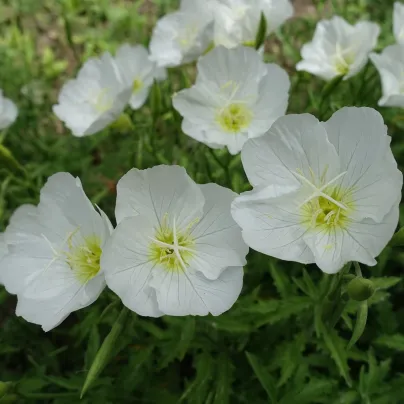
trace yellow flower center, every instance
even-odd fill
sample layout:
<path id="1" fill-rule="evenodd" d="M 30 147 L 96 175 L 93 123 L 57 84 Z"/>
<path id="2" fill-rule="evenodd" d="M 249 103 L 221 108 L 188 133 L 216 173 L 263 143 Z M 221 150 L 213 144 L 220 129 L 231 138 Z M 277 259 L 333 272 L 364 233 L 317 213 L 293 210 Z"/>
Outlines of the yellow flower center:
<path id="1" fill-rule="evenodd" d="M 109 90 L 108 88 L 104 88 L 98 93 L 92 103 L 93 106 L 97 112 L 102 113 L 103 113 L 109 110 L 113 105 L 113 101 L 109 95 Z"/>
<path id="2" fill-rule="evenodd" d="M 221 127 L 225 132 L 232 133 L 237 133 L 249 126 L 252 120 L 253 116 L 252 112 L 245 104 L 241 103 L 232 103 L 220 110 L 217 115 L 217 121 Z"/>
<path id="3" fill-rule="evenodd" d="M 156 263 L 164 266 L 167 271 L 184 271 L 189 264 L 190 259 L 194 256 L 194 252 L 192 248 L 195 244 L 193 238 L 189 235 L 189 231 L 196 221 L 190 223 L 184 231 L 177 231 L 174 223 L 173 227 L 169 227 L 167 223 L 167 216 L 166 214 L 160 227 L 157 231 L 150 245 L 150 259 Z"/>
<path id="4" fill-rule="evenodd" d="M 317 197 L 312 199 L 304 205 L 302 207 L 303 214 L 305 219 L 304 220 L 307 225 L 312 228 L 317 228 L 318 226 L 322 226 L 329 230 L 330 230 L 336 227 L 343 228 L 346 226 L 349 221 L 349 212 L 352 211 L 352 204 L 346 202 L 345 198 L 342 198 L 342 193 L 335 188 L 334 190 L 325 190 L 324 194 L 330 197 L 330 200 L 323 196 Z M 334 203 L 335 200 L 338 204 Z"/>
<path id="5" fill-rule="evenodd" d="M 132 88 L 132 92 L 135 94 L 142 90 L 143 86 L 143 81 L 137 78 L 137 79 L 134 80 Z"/>
<path id="6" fill-rule="evenodd" d="M 328 167 L 326 167 L 322 175 L 320 176 L 319 181 L 316 181 L 314 172 L 310 167 L 311 180 L 307 179 L 300 170 L 297 170 L 296 175 L 304 184 L 308 185 L 314 193 L 300 205 L 304 224 L 311 228 L 316 228 L 320 226 L 330 231 L 337 227 L 344 228 L 349 222 L 349 216 L 354 207 L 351 196 L 353 192 L 343 189 L 335 183 L 344 176 L 346 172 L 341 173 L 326 183 L 325 182 Z M 314 185 L 318 182 L 323 185 L 318 186 Z"/>
<path id="7" fill-rule="evenodd" d="M 76 246 L 72 246 L 70 241 L 68 244 L 69 246 L 69 252 L 65 252 L 67 262 L 74 273 L 81 282 L 85 283 L 96 276 L 100 269 L 100 260 L 102 252 L 100 245 L 101 243 L 99 238 L 95 236 L 86 237 L 83 244 Z"/>
<path id="8" fill-rule="evenodd" d="M 349 73 L 351 65 L 353 64 L 355 60 L 355 56 L 353 52 L 348 50 L 343 51 L 340 47 L 341 46 L 337 46 L 337 52 L 334 58 L 335 68 L 335 69 L 338 74 L 343 76 Z"/>

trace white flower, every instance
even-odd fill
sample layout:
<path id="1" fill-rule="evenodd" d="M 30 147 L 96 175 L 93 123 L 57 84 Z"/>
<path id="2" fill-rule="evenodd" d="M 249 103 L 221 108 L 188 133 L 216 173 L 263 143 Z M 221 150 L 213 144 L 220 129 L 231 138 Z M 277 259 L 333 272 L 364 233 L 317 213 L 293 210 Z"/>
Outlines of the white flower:
<path id="1" fill-rule="evenodd" d="M 288 102 L 288 94 L 290 83 L 287 73 L 281 68 L 274 64 L 265 64 L 259 54 L 252 48 L 240 46 L 233 49 L 229 49 L 219 46 L 200 59 L 198 63 L 198 74 L 195 85 L 191 88 L 183 90 L 173 97 L 173 105 L 184 118 L 182 128 L 184 132 L 195 139 L 215 148 L 227 146 L 231 154 L 238 153 L 248 138 L 260 136 L 266 132 L 277 118 L 285 114 Z"/>
<path id="2" fill-rule="evenodd" d="M 156 317 L 164 314 L 173 315 L 218 315 L 226 311 L 234 304 L 242 288 L 243 268 L 248 248 L 242 240 L 241 231 L 232 218 L 230 212 L 230 206 L 236 195 L 230 190 L 214 184 L 196 185 L 183 168 L 176 166 L 157 166 L 146 170 L 131 169 L 118 183 L 117 190 L 116 216 L 118 225 L 106 246 L 101 261 L 101 265 L 106 275 L 107 285 L 121 298 L 124 305 L 141 315 Z"/>
<path id="3" fill-rule="evenodd" d="M 0 88 L 0 130 L 4 129 L 11 125 L 16 120 L 18 113 L 18 111 L 16 105 L 9 99 L 3 96 L 3 92 Z"/>
<path id="4" fill-rule="evenodd" d="M 380 28 L 377 24 L 365 21 L 359 22 L 352 26 L 341 17 L 335 16 L 330 20 L 322 20 L 317 25 L 312 42 L 304 45 L 301 51 L 303 60 L 297 64 L 296 69 L 302 71 L 306 71 L 320 77 L 325 80 L 330 80 L 337 76 L 345 76 L 344 79 L 350 78 L 359 72 L 366 64 L 368 60 L 368 56 L 372 49 L 376 46 Z"/>
<path id="5" fill-rule="evenodd" d="M 104 244 L 112 231 L 112 226 L 104 213 L 96 211 L 84 193 L 80 180 L 66 173 L 59 173 L 51 176 L 41 191 L 40 203 L 37 207 L 30 205 L 23 205 L 14 213 L 4 234 L 9 252 L 0 263 L 0 281 L 6 288 L 9 293 L 17 294 L 18 300 L 16 314 L 31 322 L 41 325 L 44 330 L 48 331 L 57 326 L 72 312 L 88 306 L 96 300 L 106 285 L 104 275 L 100 268 L 100 258 Z"/>
<path id="6" fill-rule="evenodd" d="M 395 2 L 394 4 L 393 23 L 393 30 L 395 38 L 397 42 L 398 43 L 404 45 L 404 4 L 399 2 Z"/>
<path id="7" fill-rule="evenodd" d="M 398 169 L 390 148 L 390 138 L 381 116 L 377 111 L 369 108 L 343 108 L 334 114 L 328 122 L 322 123 L 310 114 L 284 116 L 276 121 L 267 135 L 247 142 L 242 151 L 242 161 L 250 182 L 254 187 L 253 191 L 244 193 L 233 202 L 232 209 L 233 217 L 242 228 L 244 239 L 249 246 L 261 252 L 281 259 L 303 263 L 316 263 L 325 273 L 336 273 L 348 262 L 355 261 L 371 266 L 376 264 L 375 260 L 393 235 L 398 222 L 402 182 L 402 174 Z"/>
<path id="8" fill-rule="evenodd" d="M 231 48 L 241 44 L 254 46 L 262 13 L 266 16 L 267 28 L 266 36 L 274 31 L 293 15 L 293 6 L 289 0 L 217 0 L 217 5 L 214 14 L 215 18 L 214 37 L 215 45 L 222 45 Z"/>
<path id="9" fill-rule="evenodd" d="M 379 101 L 379 106 L 400 107 L 404 108 L 404 45 L 394 45 L 386 47 L 380 55 L 373 53 L 369 56 L 378 70 L 381 77 L 383 96 Z"/>
<path id="10" fill-rule="evenodd" d="M 149 60 L 149 54 L 145 47 L 140 45 L 132 46 L 128 44 L 124 44 L 118 49 L 115 57 L 116 63 L 120 71 L 122 79 L 126 87 L 132 87 L 132 95 L 129 101 L 130 106 L 134 109 L 138 109 L 143 106 L 148 96 L 155 77 L 163 76 L 164 73 L 160 69 L 158 70 L 155 63 Z"/>
<path id="11" fill-rule="evenodd" d="M 166 15 L 159 20 L 154 28 L 150 44 L 150 59 L 157 63 L 158 67 L 174 67 L 194 61 L 207 50 L 213 39 L 213 19 L 211 11 L 205 0 L 191 2 L 189 1 L 183 2 L 181 10 Z"/>
<path id="12" fill-rule="evenodd" d="M 74 135 L 79 137 L 89 135 L 99 132 L 116 120 L 123 111 L 131 96 L 133 87 L 125 85 L 114 60 L 110 54 L 106 52 L 99 58 L 93 58 L 88 60 L 80 70 L 76 79 L 70 80 L 63 86 L 59 95 L 58 104 L 53 106 L 53 111 L 66 125 L 71 130 Z"/>

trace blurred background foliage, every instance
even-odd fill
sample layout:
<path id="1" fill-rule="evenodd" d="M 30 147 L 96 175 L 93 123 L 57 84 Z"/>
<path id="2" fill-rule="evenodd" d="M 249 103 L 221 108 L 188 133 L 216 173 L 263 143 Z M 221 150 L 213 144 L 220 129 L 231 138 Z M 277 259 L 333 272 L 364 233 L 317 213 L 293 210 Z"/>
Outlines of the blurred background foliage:
<path id="1" fill-rule="evenodd" d="M 119 299 L 107 289 L 95 304 L 71 315 L 64 323 L 49 334 L 15 316 L 15 298 L 0 288 L 0 403 L 158 403 L 225 404 L 229 403 L 330 404 L 404 404 L 404 325 L 403 250 L 386 248 L 375 268 L 363 268 L 364 276 L 373 279 L 377 290 L 371 299 L 367 327 L 361 339 L 351 350 L 347 349 L 358 304 L 350 301 L 334 329 L 322 314 L 329 278 L 316 267 L 278 261 L 251 251 L 248 257 L 243 292 L 235 306 L 222 316 L 149 319 L 130 314 L 107 367 L 81 401 L 79 397 L 89 367 L 120 311 Z M 155 85 L 146 105 L 139 111 L 127 111 L 132 120 L 133 128 L 110 128 L 99 134 L 83 139 L 72 137 L 53 114 L 51 108 L 63 83 L 74 75 L 83 61 L 106 50 L 113 51 L 123 42 L 147 44 L 157 18 L 179 6 L 174 0 L 0 0 L 0 89 L 19 106 L 19 116 L 15 124 L 0 134 L 0 143 L 7 147 L 24 169 L 0 156 L 0 227 L 4 229 L 14 209 L 24 203 L 37 203 L 40 189 L 48 177 L 57 171 L 67 171 L 81 178 L 88 196 L 113 218 L 116 181 L 132 167 L 145 168 L 160 164 L 182 164 L 197 182 L 216 182 L 239 192 L 249 189 L 239 158 L 224 151 L 212 151 L 182 134 L 180 117 L 171 107 L 171 94 L 192 84 L 195 74 L 193 65 L 170 70 L 168 80 Z M 376 107 L 381 91 L 378 73 L 370 64 L 356 77 L 331 88 L 309 74 L 295 71 L 301 45 L 311 39 L 317 20 L 339 14 L 353 22 L 363 18 L 378 22 L 382 28 L 378 50 L 392 43 L 392 0 L 295 0 L 296 16 L 267 40 L 265 59 L 282 65 L 288 72 L 292 82 L 289 113 L 309 112 L 325 120 L 336 110 L 347 105 Z M 404 111 L 389 108 L 381 110 L 393 139 L 393 150 L 400 166 L 404 163 Z"/>

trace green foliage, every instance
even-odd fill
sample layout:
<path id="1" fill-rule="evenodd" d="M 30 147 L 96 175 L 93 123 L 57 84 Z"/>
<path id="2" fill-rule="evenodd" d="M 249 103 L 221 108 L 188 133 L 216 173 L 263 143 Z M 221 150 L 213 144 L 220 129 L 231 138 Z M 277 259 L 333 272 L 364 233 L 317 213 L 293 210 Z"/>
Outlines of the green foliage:
<path id="1" fill-rule="evenodd" d="M 129 313 L 124 324 L 118 319 L 122 309 L 118 298 L 107 289 L 92 306 L 74 313 L 52 332 L 46 334 L 38 327 L 15 316 L 15 298 L 0 288 L 0 403 L 105 404 L 150 403 L 230 404 L 234 403 L 323 404 L 401 404 L 404 396 L 404 287 L 401 281 L 404 261 L 401 231 L 380 256 L 376 267 L 362 269 L 377 291 L 366 303 L 367 322 L 364 329 L 365 305 L 346 298 L 347 278 L 322 274 L 317 267 L 279 261 L 251 251 L 245 271 L 243 292 L 234 307 L 220 317 L 145 318 Z M 116 182 L 131 167 L 145 168 L 162 163 L 183 165 L 193 179 L 200 183 L 215 182 L 239 192 L 250 190 L 238 156 L 230 156 L 226 151 L 212 150 L 181 133 L 181 118 L 171 109 L 171 95 L 192 84 L 196 73 L 192 66 L 169 70 L 169 80 L 155 85 L 146 105 L 138 111 L 127 110 L 118 125 L 94 136 L 80 139 L 71 136 L 51 111 L 61 85 L 73 76 L 83 61 L 106 50 L 114 50 L 123 42 L 147 44 L 156 18 L 178 6 L 176 1 L 74 0 L 4 0 L 0 5 L 0 88 L 19 105 L 20 114 L 15 124 L 0 134 L 0 225 L 3 230 L 12 212 L 23 203 L 37 203 L 40 189 L 48 177 L 57 171 L 67 171 L 80 177 L 88 196 L 113 218 Z M 335 111 L 345 105 L 376 107 L 380 94 L 380 79 L 371 63 L 358 76 L 346 81 L 336 80 L 328 84 L 306 73 L 294 71 L 301 45 L 311 39 L 317 19 L 337 13 L 353 21 L 366 18 L 382 23 L 381 47 L 392 43 L 391 24 L 392 1 L 370 0 L 356 2 L 340 0 L 331 2 L 315 0 L 316 10 L 303 10 L 301 16 L 290 21 L 267 40 L 265 59 L 282 65 L 289 73 L 292 83 L 289 113 L 312 113 L 325 120 Z M 404 161 L 404 122 L 402 110 L 387 108 L 381 110 L 392 137 L 392 146 L 400 168 Z M 81 390 L 91 382 L 90 386 L 80 402 Z M 404 225 L 404 211 L 399 224 Z"/>

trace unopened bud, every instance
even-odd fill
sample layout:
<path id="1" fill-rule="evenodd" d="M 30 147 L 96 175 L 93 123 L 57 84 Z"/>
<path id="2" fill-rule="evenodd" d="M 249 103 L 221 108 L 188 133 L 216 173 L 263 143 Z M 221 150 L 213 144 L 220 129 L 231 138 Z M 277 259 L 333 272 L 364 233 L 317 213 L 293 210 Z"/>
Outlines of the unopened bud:
<path id="1" fill-rule="evenodd" d="M 347 291 L 349 296 L 352 300 L 359 301 L 364 301 L 369 299 L 375 292 L 375 288 L 373 284 L 370 280 L 363 278 L 358 277 L 349 282 L 347 287 Z"/>
<path id="2" fill-rule="evenodd" d="M 0 398 L 4 397 L 10 389 L 11 385 L 11 383 L 9 382 L 4 382 L 0 381 Z"/>

